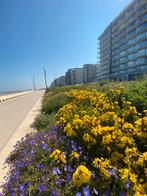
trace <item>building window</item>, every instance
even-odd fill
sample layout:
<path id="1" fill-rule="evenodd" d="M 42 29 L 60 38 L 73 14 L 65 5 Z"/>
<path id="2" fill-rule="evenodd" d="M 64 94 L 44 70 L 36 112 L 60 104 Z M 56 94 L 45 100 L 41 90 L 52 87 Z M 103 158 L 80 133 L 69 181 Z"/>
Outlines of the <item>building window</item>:
<path id="1" fill-rule="evenodd" d="M 129 48 L 128 49 L 127 51 L 129 52 L 127 53 L 131 53 L 135 51 L 135 47 L 134 46 Z"/>
<path id="2" fill-rule="evenodd" d="M 136 43 L 136 39 L 134 37 L 132 40 L 131 38 L 128 42 L 128 45 L 132 45 L 132 44 Z"/>
<path id="3" fill-rule="evenodd" d="M 120 59 L 120 63 L 124 62 L 125 60 L 126 62 L 126 57 L 121 57 Z"/>
<path id="4" fill-rule="evenodd" d="M 122 70 L 126 68 L 126 64 L 124 63 L 120 65 L 120 69 Z"/>
<path id="5" fill-rule="evenodd" d="M 131 67 L 135 66 L 135 61 L 133 60 L 131 61 L 129 61 L 128 64 L 128 68 Z"/>
<path id="6" fill-rule="evenodd" d="M 128 60 L 131 60 L 135 58 L 135 54 L 133 53 L 134 54 L 129 54 L 128 56 Z"/>
<path id="7" fill-rule="evenodd" d="M 124 50 L 126 47 L 127 46 L 126 43 L 121 45 L 120 45 L 119 49 L 120 47 L 120 50 Z"/>
<path id="8" fill-rule="evenodd" d="M 123 52 L 120 52 L 120 57 L 125 56 L 126 52 L 125 51 L 121 51 Z"/>
<path id="9" fill-rule="evenodd" d="M 138 10 L 138 13 L 141 13 L 147 9 L 147 4 L 142 5 Z"/>
<path id="10" fill-rule="evenodd" d="M 143 72 L 143 73 L 147 72 L 147 66 L 145 65 L 141 65 L 140 67 L 139 65 L 139 70 Z"/>
<path id="11" fill-rule="evenodd" d="M 147 14 L 142 15 L 144 16 L 139 17 L 139 21 L 141 21 L 147 19 Z"/>
<path id="12" fill-rule="evenodd" d="M 119 40 L 120 45 L 121 44 L 122 44 L 126 42 L 126 37 L 122 38 Z"/>
<path id="13" fill-rule="evenodd" d="M 141 24 L 141 25 L 137 27 L 137 32 L 141 31 L 145 29 L 146 29 L 147 25 L 147 23 L 145 23 Z"/>
<path id="14" fill-rule="evenodd" d="M 139 34 L 136 39 L 138 40 L 143 39 L 145 39 L 147 37 L 147 33 L 145 32 L 140 34 Z"/>
<path id="15" fill-rule="evenodd" d="M 141 65 L 146 63 L 146 58 L 144 57 L 140 58 L 138 58 L 136 62 L 136 65 Z"/>
<path id="16" fill-rule="evenodd" d="M 132 31 L 127 34 L 127 38 L 129 38 L 135 35 L 136 31 L 136 29 Z"/>
<path id="17" fill-rule="evenodd" d="M 137 68 L 133 67 L 128 69 L 128 73 L 131 73 L 136 71 L 136 69 Z"/>
<path id="18" fill-rule="evenodd" d="M 137 56 L 145 56 L 147 53 L 147 49 L 142 49 L 137 52 Z"/>
<path id="19" fill-rule="evenodd" d="M 137 21 L 136 20 L 130 24 L 127 28 L 128 32 L 130 30 L 136 25 Z"/>
<path id="20" fill-rule="evenodd" d="M 140 42 L 136 45 L 136 50 L 143 48 L 145 48 L 147 45 L 147 39 L 146 41 Z"/>

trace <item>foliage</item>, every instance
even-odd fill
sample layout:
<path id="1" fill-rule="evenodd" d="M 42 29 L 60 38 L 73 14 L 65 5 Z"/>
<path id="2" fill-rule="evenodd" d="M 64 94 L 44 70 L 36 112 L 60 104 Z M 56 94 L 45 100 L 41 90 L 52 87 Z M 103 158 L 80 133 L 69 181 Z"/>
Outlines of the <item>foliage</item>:
<path id="1" fill-rule="evenodd" d="M 109 92 L 105 93 L 98 92 L 90 87 L 86 90 L 79 89 L 69 90 L 65 93 L 66 101 L 57 107 L 53 106 L 51 111 L 56 111 L 60 107 L 56 115 L 57 121 L 57 125 L 52 127 L 50 131 L 40 132 L 28 135 L 17 144 L 14 150 L 8 158 L 6 162 L 11 166 L 7 182 L 3 186 L 3 195 L 22 195 L 74 195 L 78 196 L 82 195 L 132 195 L 139 196 L 147 194 L 147 185 L 146 181 L 147 169 L 147 150 L 146 146 L 147 140 L 147 110 L 142 111 L 138 111 L 134 105 L 130 100 L 129 96 L 125 96 L 126 88 L 124 83 L 124 86 L 113 85 L 113 89 L 109 88 Z M 58 97 L 60 93 L 53 93 L 54 101 L 56 96 Z M 49 97 L 50 106 L 52 102 Z M 45 111 L 49 113 L 50 109 Z"/>
<path id="2" fill-rule="evenodd" d="M 54 113 L 48 114 L 44 113 L 40 113 L 42 114 L 39 114 L 36 118 L 34 122 L 33 127 L 37 129 L 37 131 L 43 131 L 48 129 L 48 130 L 53 126 L 56 124 L 56 118 Z"/>
<path id="3" fill-rule="evenodd" d="M 64 93 L 58 93 L 53 95 L 51 94 L 46 94 L 44 99 L 43 100 L 42 107 L 42 111 L 48 114 L 52 113 L 53 112 L 57 112 L 59 108 L 63 106 L 63 105 L 67 103 L 68 99 L 67 101 L 67 98 Z"/>
<path id="4" fill-rule="evenodd" d="M 136 108 L 138 111 L 139 112 L 143 112 L 147 107 L 147 80 L 143 81 L 139 81 L 133 82 L 127 85 L 126 90 L 124 93 L 124 97 L 132 102 L 132 103 Z"/>

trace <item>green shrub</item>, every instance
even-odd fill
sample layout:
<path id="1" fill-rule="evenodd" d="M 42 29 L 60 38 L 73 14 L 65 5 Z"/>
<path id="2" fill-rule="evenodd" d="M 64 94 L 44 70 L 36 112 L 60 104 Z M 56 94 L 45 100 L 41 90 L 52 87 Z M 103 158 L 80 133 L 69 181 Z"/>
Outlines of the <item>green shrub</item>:
<path id="1" fill-rule="evenodd" d="M 64 94 L 66 93 L 59 93 L 57 94 L 53 94 L 55 95 L 50 94 L 45 96 L 44 101 L 43 99 L 42 111 L 48 114 L 52 113 L 53 112 L 57 112 L 59 108 L 66 104 L 68 101 L 68 99 L 66 95 Z"/>
<path id="2" fill-rule="evenodd" d="M 124 96 L 127 100 L 131 101 L 133 105 L 137 108 L 137 111 L 142 113 L 147 107 L 147 80 L 143 80 L 145 81 L 137 81 L 129 83 L 126 86 L 126 91 L 124 92 Z"/>
<path id="3" fill-rule="evenodd" d="M 104 81 L 100 81 L 99 84 L 101 86 L 107 85 L 109 82 L 108 80 L 102 80 Z"/>
<path id="4" fill-rule="evenodd" d="M 37 116 L 33 125 L 34 127 L 35 128 L 40 131 L 41 130 L 45 129 L 48 125 L 49 118 L 48 120 L 49 116 L 50 115 L 43 113 L 42 113 Z"/>
<path id="5" fill-rule="evenodd" d="M 50 129 L 50 127 L 54 126 L 56 122 L 56 118 L 54 113 L 50 114 L 51 115 L 44 113 L 42 113 L 37 116 L 33 125 L 35 129 L 36 127 L 37 131 L 45 131 L 45 129 Z"/>

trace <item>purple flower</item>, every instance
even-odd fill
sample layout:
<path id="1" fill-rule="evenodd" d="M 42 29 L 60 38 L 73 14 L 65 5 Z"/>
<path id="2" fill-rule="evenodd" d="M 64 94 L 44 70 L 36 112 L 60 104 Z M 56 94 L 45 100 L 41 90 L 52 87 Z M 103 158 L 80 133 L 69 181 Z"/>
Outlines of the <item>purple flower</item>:
<path id="1" fill-rule="evenodd" d="M 108 169 L 108 173 L 111 177 L 113 174 L 113 173 L 111 169 Z"/>
<path id="2" fill-rule="evenodd" d="M 91 174 L 93 178 L 96 178 L 96 174 L 94 173 Z"/>
<path id="3" fill-rule="evenodd" d="M 61 170 L 60 172 L 59 168 L 53 168 L 52 172 L 54 175 L 58 175 L 61 174 Z"/>
<path id="4" fill-rule="evenodd" d="M 104 193 L 104 196 L 109 196 L 109 189 L 106 189 Z"/>
<path id="5" fill-rule="evenodd" d="M 82 155 L 83 153 L 82 149 L 81 151 L 80 149 L 79 154 Z"/>
<path id="6" fill-rule="evenodd" d="M 70 174 L 66 174 L 66 182 L 68 183 L 71 179 L 71 175 Z"/>
<path id="7" fill-rule="evenodd" d="M 73 172 L 73 170 L 70 166 L 64 165 L 64 171 L 67 171 L 71 173 Z"/>
<path id="8" fill-rule="evenodd" d="M 25 185 L 22 183 L 19 188 L 21 192 L 24 192 L 25 190 Z"/>
<path id="9" fill-rule="evenodd" d="M 27 183 L 28 188 L 31 184 L 31 182 L 29 180 Z"/>
<path id="10" fill-rule="evenodd" d="M 30 144 L 35 146 L 36 144 L 35 140 L 31 140 L 30 143 Z"/>
<path id="11" fill-rule="evenodd" d="M 84 196 L 90 196 L 90 192 L 87 186 L 84 186 L 83 188 L 83 192 Z"/>
<path id="12" fill-rule="evenodd" d="M 57 196 L 57 191 L 55 190 L 51 190 L 50 195 L 51 196 Z"/>
<path id="13" fill-rule="evenodd" d="M 19 171 L 15 171 L 17 172 L 14 172 L 13 176 L 15 176 L 15 177 L 19 175 Z"/>
<path id="14" fill-rule="evenodd" d="M 93 190 L 96 196 L 97 195 L 99 194 L 97 190 L 94 188 L 93 189 Z"/>
<path id="15" fill-rule="evenodd" d="M 68 166 L 66 165 L 64 165 L 64 171 L 67 171 L 68 170 Z"/>
<path id="16" fill-rule="evenodd" d="M 131 184 L 130 181 L 127 181 L 125 184 L 125 188 L 128 190 L 129 189 Z"/>
<path id="17" fill-rule="evenodd" d="M 63 152 L 65 153 L 62 155 L 66 156 L 67 154 L 67 152 Z"/>
<path id="18" fill-rule="evenodd" d="M 36 164 L 36 167 L 39 169 L 43 169 L 44 168 L 43 164 L 38 164 L 40 163 Z"/>
<path id="19" fill-rule="evenodd" d="M 45 150 L 46 150 L 48 146 L 46 145 L 48 144 L 45 143 L 41 144 L 42 149 Z"/>
<path id="20" fill-rule="evenodd" d="M 73 140 L 71 140 L 71 144 L 74 144 L 76 142 Z"/>
<path id="21" fill-rule="evenodd" d="M 17 161 L 16 166 L 18 169 L 24 167 L 25 164 L 22 162 L 18 162 Z"/>
<path id="22" fill-rule="evenodd" d="M 55 183 L 57 186 L 61 186 L 62 182 L 61 179 L 57 179 L 56 178 Z"/>
<path id="23" fill-rule="evenodd" d="M 46 186 L 42 184 L 38 187 L 38 189 L 40 192 L 44 192 L 46 190 Z"/>
<path id="24" fill-rule="evenodd" d="M 55 125 L 57 126 L 52 126 L 51 129 L 51 131 L 58 131 L 58 130 L 60 127 L 60 125 Z"/>
<path id="25" fill-rule="evenodd" d="M 77 192 L 76 195 L 77 196 L 82 196 L 82 193 L 81 192 Z"/>
<path id="26" fill-rule="evenodd" d="M 77 151 L 77 148 L 75 144 L 74 143 L 71 147 L 73 151 Z"/>
<path id="27" fill-rule="evenodd" d="M 11 194 L 11 196 L 15 196 L 15 192 L 13 191 L 9 194 Z"/>
<path id="28" fill-rule="evenodd" d="M 126 193 L 121 191 L 119 194 L 119 196 L 126 196 Z"/>

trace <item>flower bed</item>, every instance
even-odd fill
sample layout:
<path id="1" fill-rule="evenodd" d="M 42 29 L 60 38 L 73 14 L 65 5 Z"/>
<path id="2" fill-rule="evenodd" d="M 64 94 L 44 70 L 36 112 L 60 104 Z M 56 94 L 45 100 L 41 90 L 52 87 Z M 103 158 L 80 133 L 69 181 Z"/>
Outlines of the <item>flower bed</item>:
<path id="1" fill-rule="evenodd" d="M 146 147 L 147 137 L 147 113 L 146 109 L 143 113 L 138 113 L 136 109 L 131 103 L 121 96 L 124 89 L 120 87 L 121 88 L 110 91 L 110 95 L 99 93 L 95 90 L 72 90 L 65 94 L 69 100 L 67 104 L 60 108 L 56 115 L 58 121 L 56 126 L 52 127 L 51 131 L 46 131 L 41 133 L 29 134 L 17 144 L 14 150 L 6 162 L 11 166 L 10 171 L 10 175 L 7 182 L 3 187 L 3 194 L 18 195 L 74 195 L 79 196 L 83 194 L 86 195 L 147 195 L 147 189 L 146 179 L 147 171 L 147 151 Z"/>

